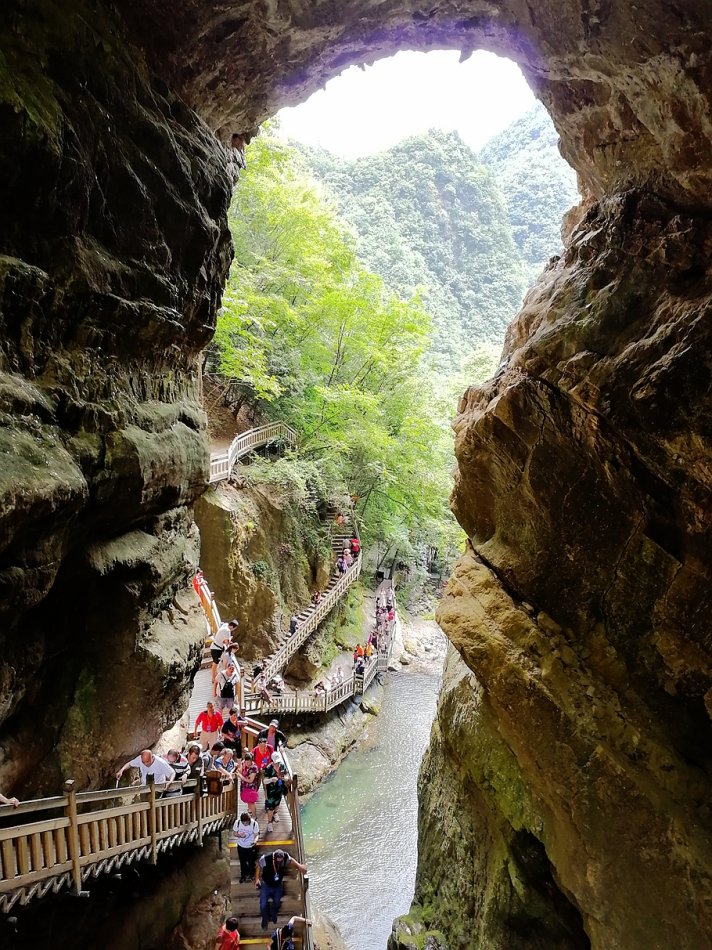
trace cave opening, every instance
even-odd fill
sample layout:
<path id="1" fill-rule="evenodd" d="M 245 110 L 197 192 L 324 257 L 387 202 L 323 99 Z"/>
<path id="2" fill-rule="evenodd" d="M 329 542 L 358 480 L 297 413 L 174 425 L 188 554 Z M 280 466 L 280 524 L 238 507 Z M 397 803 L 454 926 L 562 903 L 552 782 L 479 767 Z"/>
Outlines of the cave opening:
<path id="1" fill-rule="evenodd" d="M 87 620 L 76 578 L 58 566 L 83 558 L 91 574 L 120 577 L 154 562 L 155 544 L 171 550 L 135 620 L 135 636 L 150 630 L 197 561 L 189 507 L 204 489 L 207 449 L 193 362 L 211 334 L 231 254 L 226 218 L 232 183 L 222 142 L 305 96 L 345 66 L 400 48 L 487 48 L 516 60 L 550 113 L 591 205 L 563 264 L 543 282 L 507 337 L 509 363 L 489 386 L 467 393 L 458 422 L 456 513 L 467 534 L 486 538 L 486 567 L 463 558 L 442 621 L 481 683 L 532 798 L 530 821 L 564 889 L 580 907 L 594 947 L 676 945 L 709 946 L 709 921 L 698 911 L 709 895 L 708 787 L 675 749 L 705 748 L 709 731 L 709 605 L 710 232 L 710 55 L 708 9 L 701 5 L 553 3 L 412 3 L 204 4 L 159 0 L 28 4 L 15 0 L 3 8 L 0 184 L 3 422 L 2 513 L 3 728 L 21 717 L 27 681 L 51 684 L 52 631 L 39 607 L 59 577 L 68 589 L 52 594 L 71 608 L 55 621 L 65 643 Z M 111 753 L 133 752 L 146 738 L 133 710 L 110 710 L 120 742 Z M 509 578 L 533 611 L 515 611 L 498 576 Z M 498 608 L 496 624 L 471 621 L 483 599 Z M 523 653 L 533 643 L 542 659 L 538 678 Z M 0 764 L 2 789 L 18 772 L 6 757 Z M 649 486 L 666 485 L 663 520 Z M 678 744 L 668 742 L 672 724 L 686 733 Z M 39 724 L 52 713 L 49 702 L 35 710 Z M 570 857 L 588 854 L 592 873 Z M 76 675 L 86 664 L 79 642 Z"/>

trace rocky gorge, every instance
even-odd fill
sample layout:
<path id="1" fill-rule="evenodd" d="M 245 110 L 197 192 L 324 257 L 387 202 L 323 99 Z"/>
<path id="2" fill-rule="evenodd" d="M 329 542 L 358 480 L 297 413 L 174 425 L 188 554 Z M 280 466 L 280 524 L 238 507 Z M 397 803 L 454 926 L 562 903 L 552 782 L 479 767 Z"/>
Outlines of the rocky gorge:
<path id="1" fill-rule="evenodd" d="M 197 355 L 210 338 L 231 253 L 226 215 L 239 157 L 226 146 L 233 131 L 248 133 L 281 105 L 298 102 L 343 67 L 404 48 L 486 48 L 515 60 L 554 119 L 565 155 L 578 173 L 585 202 L 567 219 L 565 252 L 544 271 L 509 330 L 496 378 L 464 395 L 456 423 L 457 476 L 452 505 L 471 542 L 448 587 L 438 619 L 454 647 L 422 776 L 419 868 L 413 916 L 396 938 L 404 944 L 485 947 L 705 948 L 712 942 L 710 772 L 712 669 L 710 658 L 710 392 L 710 217 L 712 64 L 709 3 L 488 0 L 237 3 L 9 0 L 0 14 L 0 413 L 0 616 L 0 787 L 25 795 L 40 793 L 68 773 L 88 784 L 161 732 L 183 709 L 204 630 L 186 594 L 199 552 L 192 507 L 206 486 L 208 443 L 198 392 Z"/>

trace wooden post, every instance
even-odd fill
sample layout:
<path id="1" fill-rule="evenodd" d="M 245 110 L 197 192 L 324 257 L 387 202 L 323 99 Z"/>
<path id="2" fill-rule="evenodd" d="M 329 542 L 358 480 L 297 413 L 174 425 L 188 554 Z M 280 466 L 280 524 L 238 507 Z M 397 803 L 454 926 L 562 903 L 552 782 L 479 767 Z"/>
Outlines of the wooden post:
<path id="1" fill-rule="evenodd" d="M 78 820 L 75 781 L 70 779 L 65 781 L 65 793 L 67 797 L 66 815 L 69 820 L 67 831 L 69 853 L 72 864 L 73 892 L 78 896 L 81 892 L 80 846 L 78 828 Z"/>
<path id="2" fill-rule="evenodd" d="M 198 775 L 195 791 L 195 798 L 194 800 L 196 812 L 197 832 L 197 841 L 199 846 L 203 846 L 202 813 L 202 777 Z"/>
<path id="3" fill-rule="evenodd" d="M 155 776 L 149 773 L 147 776 L 147 783 L 149 787 L 149 826 L 151 841 L 151 864 L 157 865 L 157 824 L 156 799 Z"/>

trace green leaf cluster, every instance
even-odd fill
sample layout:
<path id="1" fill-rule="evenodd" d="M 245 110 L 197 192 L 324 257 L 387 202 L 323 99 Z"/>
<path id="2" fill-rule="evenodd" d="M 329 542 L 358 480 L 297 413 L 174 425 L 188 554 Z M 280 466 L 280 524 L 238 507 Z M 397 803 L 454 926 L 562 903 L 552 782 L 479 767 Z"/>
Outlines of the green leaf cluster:
<path id="1" fill-rule="evenodd" d="M 302 149 L 312 171 L 334 197 L 341 214 L 355 231 L 360 259 L 403 296 L 418 292 L 434 318 L 433 366 L 444 375 L 458 368 L 471 349 L 480 343 L 501 344 L 506 326 L 521 305 L 526 284 L 520 255 L 514 241 L 505 204 L 494 177 L 456 133 L 430 130 L 427 135 L 414 136 L 369 159 L 349 162 L 322 150 Z"/>
<path id="2" fill-rule="evenodd" d="M 388 289 L 383 279 L 358 262 L 355 240 L 307 172 L 299 154 L 266 131 L 249 146 L 248 163 L 230 211 L 235 256 L 209 362 L 223 374 L 235 380 L 249 401 L 270 417 L 282 419 L 296 428 L 301 438 L 297 456 L 271 466 L 251 466 L 249 478 L 288 480 L 308 504 L 327 490 L 348 490 L 357 497 L 366 543 L 380 542 L 383 548 L 406 558 L 428 543 L 449 550 L 460 536 L 448 508 L 452 446 L 450 431 L 437 407 L 425 356 L 431 346 L 431 321 L 417 290 L 405 300 Z"/>

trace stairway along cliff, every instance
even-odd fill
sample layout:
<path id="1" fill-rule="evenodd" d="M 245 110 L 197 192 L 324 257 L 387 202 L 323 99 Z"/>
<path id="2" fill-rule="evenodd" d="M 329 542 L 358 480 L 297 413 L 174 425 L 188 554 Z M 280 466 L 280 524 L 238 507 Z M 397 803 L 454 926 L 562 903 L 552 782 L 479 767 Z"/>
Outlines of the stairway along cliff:
<path id="1" fill-rule="evenodd" d="M 458 467 L 453 507 L 471 542 L 450 583 L 439 620 L 461 656 L 453 656 L 422 781 L 421 862 L 412 926 L 432 927 L 454 946 L 708 947 L 711 941 L 709 772 L 711 763 L 710 546 L 710 246 L 712 53 L 709 3 L 492 0 L 309 2 L 211 4 L 192 0 L 40 0 L 32 4 L 10 0 L 0 13 L 0 327 L 0 572 L 3 649 L 0 665 L 0 786 L 24 794 L 50 784 L 83 752 L 87 779 L 158 732 L 186 705 L 190 666 L 198 657 L 203 625 L 185 593 L 199 554 L 191 507 L 207 483 L 208 446 L 195 369 L 197 354 L 210 338 L 231 253 L 226 215 L 238 157 L 226 146 L 232 132 L 248 132 L 281 105 L 297 102 L 345 66 L 404 48 L 487 48 L 516 60 L 551 114 L 586 196 L 582 209 L 567 222 L 566 251 L 544 272 L 509 331 L 496 379 L 464 395 L 456 422 Z M 445 838 L 432 825 L 454 803 L 453 834 Z"/>

